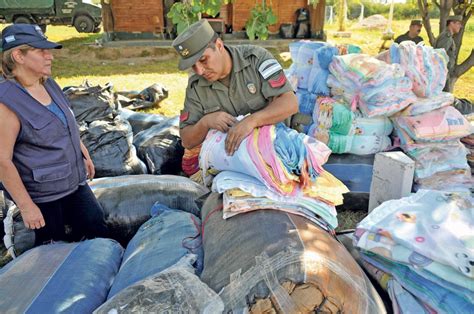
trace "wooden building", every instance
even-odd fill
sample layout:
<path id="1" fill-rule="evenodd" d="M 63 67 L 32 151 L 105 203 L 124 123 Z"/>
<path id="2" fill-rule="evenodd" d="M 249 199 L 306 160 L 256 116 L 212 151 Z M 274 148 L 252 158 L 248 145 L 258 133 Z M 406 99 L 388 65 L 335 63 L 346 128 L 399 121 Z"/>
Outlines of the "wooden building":
<path id="1" fill-rule="evenodd" d="M 107 31 L 116 33 L 143 34 L 152 34 L 156 35 L 165 32 L 166 19 L 165 0 L 110 0 L 111 10 L 113 18 L 113 25 Z M 296 19 L 296 11 L 300 8 L 306 8 L 309 10 L 311 19 L 311 30 L 313 37 L 319 37 L 323 34 L 325 0 L 320 0 L 316 7 L 307 4 L 307 0 L 272 0 L 271 6 L 278 20 L 276 24 L 269 29 L 271 33 L 277 33 L 281 24 L 295 23 Z M 243 31 L 246 23 L 250 16 L 251 11 L 255 4 L 255 0 L 234 0 L 234 3 L 223 5 L 218 18 L 223 20 L 225 26 L 231 26 L 234 33 Z"/>

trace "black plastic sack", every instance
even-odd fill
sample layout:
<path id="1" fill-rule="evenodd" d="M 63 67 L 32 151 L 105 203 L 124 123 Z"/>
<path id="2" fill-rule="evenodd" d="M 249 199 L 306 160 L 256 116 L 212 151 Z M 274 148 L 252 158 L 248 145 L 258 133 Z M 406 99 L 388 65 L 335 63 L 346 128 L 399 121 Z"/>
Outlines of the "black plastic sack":
<path id="1" fill-rule="evenodd" d="M 3 222 L 4 230 L 5 236 L 4 234 L 3 241 L 5 246 L 11 257 L 16 257 L 26 251 L 30 249 L 34 246 L 35 240 L 35 235 L 34 231 L 25 227 L 19 208 L 10 200 L 6 200 L 6 205 L 4 209 L 4 218 Z"/>
<path id="2" fill-rule="evenodd" d="M 127 109 L 123 109 L 119 111 L 121 117 L 129 122 L 132 128 L 133 134 L 135 135 L 141 131 L 148 129 L 153 126 L 162 122 L 167 119 L 164 115 L 145 113 L 139 112 L 135 112 L 131 110 Z"/>
<path id="3" fill-rule="evenodd" d="M 134 236 L 139 227 L 151 217 L 150 211 L 154 204 L 158 202 L 170 208 L 186 211 L 200 217 L 200 212 L 201 204 L 198 200 L 208 194 L 208 189 L 200 185 L 185 177 L 166 175 L 159 176 L 151 175 L 137 175 L 135 176 L 126 176 L 96 179 L 91 182 L 90 186 L 104 210 L 106 222 L 109 228 L 110 236 L 124 245 Z"/>
<path id="4" fill-rule="evenodd" d="M 162 123 L 155 125 L 148 129 L 140 132 L 135 137 L 133 143 L 137 149 L 138 157 L 146 163 L 149 173 L 154 174 L 181 174 L 181 161 L 184 153 L 184 149 L 181 144 L 181 140 L 179 134 L 179 117 L 175 117 L 164 121 Z"/>
<path id="5" fill-rule="evenodd" d="M 83 122 L 90 123 L 97 120 L 106 120 L 111 121 L 118 113 L 118 108 L 115 101 L 115 96 L 113 90 L 113 86 L 109 83 L 103 87 L 99 85 L 95 86 L 91 86 L 86 80 L 83 84 L 77 87 L 69 87 L 65 89 L 65 93 L 71 104 L 71 108 L 74 114 L 76 121 L 79 123 Z"/>
<path id="6" fill-rule="evenodd" d="M 119 101 L 122 107 L 132 110 L 143 109 L 148 108 L 160 106 L 159 105 L 160 102 L 168 97 L 168 90 L 162 84 L 156 83 L 138 93 L 131 91 L 119 92 Z"/>
<path id="7" fill-rule="evenodd" d="M 463 98 L 455 98 L 455 100 L 453 106 L 464 115 L 468 115 L 474 113 L 474 104 L 467 99 Z"/>
<path id="8" fill-rule="evenodd" d="M 137 157 L 135 148 L 133 145 L 133 134 L 130 124 L 118 116 L 113 121 L 94 121 L 88 125 L 82 124 L 80 127 L 80 133 L 82 141 L 87 148 L 90 154 L 95 167 L 96 172 L 95 177 L 103 177 L 124 175 L 131 174 L 143 174 L 147 173 L 145 165 Z"/>

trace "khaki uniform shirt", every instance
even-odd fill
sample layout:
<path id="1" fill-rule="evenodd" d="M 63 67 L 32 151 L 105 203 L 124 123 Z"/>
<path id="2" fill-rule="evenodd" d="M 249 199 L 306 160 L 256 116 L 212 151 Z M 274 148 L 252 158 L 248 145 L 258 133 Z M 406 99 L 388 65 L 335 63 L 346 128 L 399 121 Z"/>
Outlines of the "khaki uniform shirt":
<path id="1" fill-rule="evenodd" d="M 409 35 L 408 36 L 409 32 L 406 32 L 405 34 L 398 36 L 395 40 L 395 42 L 399 44 L 404 41 L 412 41 L 416 43 L 414 44 L 418 44 L 418 43 L 423 41 L 423 39 L 421 36 L 417 36 L 413 38 L 412 39 Z"/>
<path id="2" fill-rule="evenodd" d="M 228 87 L 219 81 L 211 82 L 200 76 L 196 75 L 191 76 L 188 82 L 184 107 L 180 117 L 180 128 L 197 123 L 204 115 L 222 110 L 234 116 L 244 115 L 258 111 L 267 106 L 274 97 L 293 90 L 279 64 L 269 52 L 261 47 L 249 45 L 240 46 L 225 46 L 232 58 L 232 68 Z"/>
<path id="3" fill-rule="evenodd" d="M 456 46 L 453 38 L 451 33 L 450 31 L 446 29 L 439 35 L 434 46 L 434 48 L 444 48 L 449 58 L 448 67 L 448 71 L 451 71 L 453 69 L 455 61 L 455 54 Z"/>

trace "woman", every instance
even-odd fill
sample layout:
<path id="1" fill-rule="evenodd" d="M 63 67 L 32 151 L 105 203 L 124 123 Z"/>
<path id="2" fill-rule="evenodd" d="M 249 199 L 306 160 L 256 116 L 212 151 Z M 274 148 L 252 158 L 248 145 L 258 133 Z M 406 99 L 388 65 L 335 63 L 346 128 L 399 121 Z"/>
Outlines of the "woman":
<path id="1" fill-rule="evenodd" d="M 104 237 L 108 234 L 102 209 L 86 182 L 87 178 L 92 179 L 94 175 L 94 166 L 87 150 L 80 140 L 78 129 L 67 99 L 59 87 L 50 77 L 53 57 L 51 49 L 61 49 L 61 45 L 48 41 L 37 25 L 23 24 L 15 24 L 5 28 L 2 33 L 2 67 L 4 80 L 0 81 L 0 136 L 0 180 L 19 208 L 26 228 L 34 229 L 36 237 L 35 246 L 53 241 L 85 238 Z M 66 237 L 65 226 L 66 221 L 71 227 L 71 237 Z"/>

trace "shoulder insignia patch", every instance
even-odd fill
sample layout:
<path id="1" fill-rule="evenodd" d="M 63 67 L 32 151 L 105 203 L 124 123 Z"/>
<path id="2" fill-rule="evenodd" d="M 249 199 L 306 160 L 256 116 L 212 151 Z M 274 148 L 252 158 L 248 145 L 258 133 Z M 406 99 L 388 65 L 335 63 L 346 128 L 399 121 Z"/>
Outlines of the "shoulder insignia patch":
<path id="1" fill-rule="evenodd" d="M 189 112 L 185 112 L 183 111 L 180 116 L 180 122 L 184 122 L 185 121 L 189 118 Z"/>
<path id="2" fill-rule="evenodd" d="M 283 69 L 276 59 L 268 59 L 261 63 L 261 64 L 258 69 L 259 72 L 265 80 L 272 76 L 274 74 Z"/>
<path id="3" fill-rule="evenodd" d="M 282 71 L 279 75 L 274 78 L 270 79 L 268 82 L 272 88 L 278 88 L 283 86 L 286 82 L 286 77 L 284 73 Z"/>

